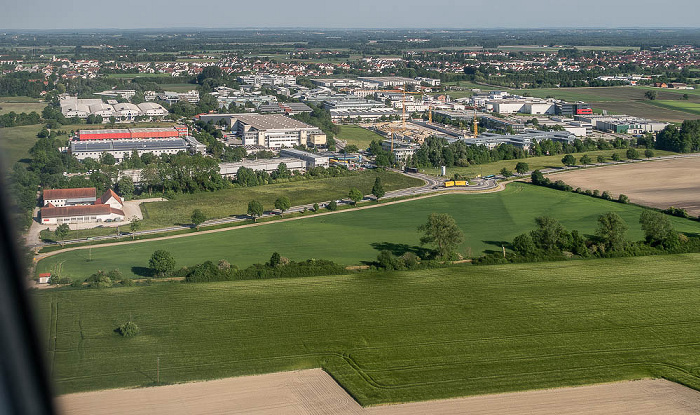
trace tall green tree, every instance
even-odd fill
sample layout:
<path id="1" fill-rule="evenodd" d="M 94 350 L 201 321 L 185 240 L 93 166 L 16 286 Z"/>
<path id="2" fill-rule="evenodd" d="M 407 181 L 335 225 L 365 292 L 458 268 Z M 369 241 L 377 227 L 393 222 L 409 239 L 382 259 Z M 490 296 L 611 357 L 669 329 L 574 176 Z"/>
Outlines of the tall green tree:
<path id="1" fill-rule="evenodd" d="M 275 208 L 280 210 L 281 211 L 281 215 L 283 215 L 285 211 L 289 209 L 291 205 L 290 199 L 286 196 L 280 196 L 275 200 L 274 204 Z"/>
<path id="2" fill-rule="evenodd" d="M 132 240 L 135 239 L 135 232 L 139 230 L 141 226 L 141 221 L 136 217 L 131 218 L 130 227 L 132 238 Z"/>
<path id="3" fill-rule="evenodd" d="M 598 236 L 608 251 L 620 251 L 624 249 L 627 243 L 626 234 L 628 227 L 625 221 L 615 212 L 609 212 L 598 217 L 598 227 L 596 231 L 596 236 Z"/>
<path id="4" fill-rule="evenodd" d="M 191 220 L 196 229 L 199 230 L 200 225 L 207 220 L 207 219 L 204 213 L 199 209 L 194 209 L 191 215 Z"/>
<path id="5" fill-rule="evenodd" d="M 70 228 L 68 224 L 64 223 L 62 224 L 57 226 L 57 227 L 54 232 L 55 238 L 59 240 L 60 241 L 62 246 L 64 246 L 65 242 L 65 238 L 68 234 L 70 230 Z"/>
<path id="6" fill-rule="evenodd" d="M 152 255 L 149 261 L 149 266 L 155 275 L 160 277 L 168 275 L 175 267 L 175 259 L 169 251 L 163 250 L 156 250 Z"/>
<path id="7" fill-rule="evenodd" d="M 383 197 L 384 197 L 386 193 L 383 187 L 380 177 L 376 177 L 372 190 L 372 193 L 376 198 L 378 200 Z"/>
<path id="8" fill-rule="evenodd" d="M 351 188 L 348 194 L 348 197 L 352 200 L 354 205 L 357 205 L 358 202 L 362 200 L 363 196 L 362 192 L 359 189 L 355 188 Z"/>
<path id="9" fill-rule="evenodd" d="M 529 172 L 529 167 L 528 163 L 524 162 L 518 162 L 515 167 L 515 171 L 519 174 L 525 174 L 528 170 Z"/>
<path id="10" fill-rule="evenodd" d="M 537 227 L 530 234 L 533 241 L 538 247 L 546 251 L 555 251 L 561 248 L 567 237 L 567 233 L 563 226 L 554 218 L 547 216 L 536 217 L 535 220 Z"/>
<path id="11" fill-rule="evenodd" d="M 659 212 L 647 209 L 645 209 L 640 216 L 639 222 L 644 233 L 646 242 L 653 246 L 667 244 L 676 235 L 671 223 L 667 216 Z"/>
<path id="12" fill-rule="evenodd" d="M 569 154 L 566 154 L 562 159 L 562 163 L 567 166 L 572 166 L 576 165 L 576 159 L 573 155 Z"/>
<path id="13" fill-rule="evenodd" d="M 263 205 L 260 202 L 256 200 L 251 200 L 248 205 L 247 214 L 253 217 L 254 222 L 256 222 L 257 218 L 263 215 L 264 211 Z"/>
<path id="14" fill-rule="evenodd" d="M 440 214 L 436 213 L 432 213 L 428 218 L 426 223 L 418 227 L 418 231 L 423 233 L 420 239 L 421 245 L 430 244 L 435 246 L 439 257 L 443 258 L 447 258 L 453 253 L 457 246 L 464 241 L 464 234 L 457 224 L 453 217 L 446 213 Z"/>
<path id="15" fill-rule="evenodd" d="M 128 176 L 124 175 L 119 180 L 117 183 L 117 190 L 123 199 L 128 200 L 133 198 L 135 187 L 132 179 Z"/>

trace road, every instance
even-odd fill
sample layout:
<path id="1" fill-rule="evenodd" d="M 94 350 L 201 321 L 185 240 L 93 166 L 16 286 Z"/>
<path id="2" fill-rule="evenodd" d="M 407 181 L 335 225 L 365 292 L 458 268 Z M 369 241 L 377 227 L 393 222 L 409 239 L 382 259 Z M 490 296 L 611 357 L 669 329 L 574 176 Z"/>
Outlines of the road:
<path id="1" fill-rule="evenodd" d="M 392 171 L 423 180 L 425 182 L 422 186 L 397 190 L 388 192 L 382 199 L 392 199 L 406 197 L 410 197 L 455 190 L 466 191 L 480 191 L 492 189 L 497 187 L 497 179 L 481 180 L 476 184 L 464 187 L 446 189 L 442 186 L 443 180 L 434 176 L 418 173 L 405 173 L 399 170 Z M 126 236 L 132 236 L 132 233 L 123 233 L 119 235 L 108 235 L 66 240 L 64 244 L 70 244 L 118 239 L 122 239 Z M 247 215 L 237 215 L 239 216 L 208 220 L 199 226 L 203 227 L 249 221 L 251 217 Z M 133 237 L 190 229 L 190 226 L 173 226 L 162 228 L 138 231 L 133 233 Z M 312 210 L 314 203 L 292 206 L 286 213 L 302 212 L 306 210 Z M 278 210 L 265 211 L 260 218 L 277 217 L 281 214 Z M 59 245 L 55 242 L 42 242 L 31 246 L 34 250 L 46 246 Z M 353 203 L 350 199 L 340 199 L 335 201 L 340 205 L 349 205 Z M 325 208 L 332 200 L 316 202 L 320 208 Z M 361 201 L 366 202 L 376 199 L 371 195 L 365 195 Z"/>

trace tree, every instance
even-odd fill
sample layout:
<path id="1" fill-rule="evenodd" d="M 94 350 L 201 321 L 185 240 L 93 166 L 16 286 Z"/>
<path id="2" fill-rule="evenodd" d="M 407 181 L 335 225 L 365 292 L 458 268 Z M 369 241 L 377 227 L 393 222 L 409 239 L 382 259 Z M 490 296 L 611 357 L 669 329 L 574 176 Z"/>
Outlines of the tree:
<path id="1" fill-rule="evenodd" d="M 354 144 L 350 144 L 345 147 L 345 152 L 348 153 L 357 153 L 359 150 L 358 146 Z"/>
<path id="2" fill-rule="evenodd" d="M 535 218 L 537 228 L 529 233 L 534 243 L 540 248 L 546 251 L 555 251 L 560 248 L 566 238 L 566 231 L 562 225 L 554 218 L 545 216 Z"/>
<path id="3" fill-rule="evenodd" d="M 319 207 L 318 203 L 314 203 L 313 206 L 313 210 L 314 212 L 318 212 L 319 211 Z"/>
<path id="4" fill-rule="evenodd" d="M 138 326 L 134 323 L 130 321 L 128 321 L 120 326 L 118 329 L 119 333 L 120 334 L 124 337 L 130 337 L 134 336 L 138 334 L 140 330 Z"/>
<path id="5" fill-rule="evenodd" d="M 599 163 L 603 163 L 607 160 L 606 159 L 604 155 L 598 155 L 597 158 L 597 162 Z"/>
<path id="6" fill-rule="evenodd" d="M 654 157 L 654 151 L 651 149 L 646 149 L 644 153 L 645 157 L 649 159 L 650 158 Z"/>
<path id="7" fill-rule="evenodd" d="M 525 174 L 528 170 L 529 172 L 529 167 L 528 163 L 524 162 L 518 162 L 515 167 L 515 171 L 519 174 Z"/>
<path id="8" fill-rule="evenodd" d="M 629 202 L 629 197 L 624 194 L 620 194 L 618 198 L 618 202 L 625 204 L 628 204 Z"/>
<path id="9" fill-rule="evenodd" d="M 55 238 L 61 241 L 61 245 L 63 246 L 65 242 L 65 238 L 68 234 L 70 230 L 70 228 L 68 224 L 64 223 L 62 224 L 57 226 L 57 227 L 54 232 Z"/>
<path id="10" fill-rule="evenodd" d="M 596 234 L 604 244 L 606 250 L 613 251 L 620 251 L 624 249 L 626 244 L 626 232 L 628 227 L 625 221 L 615 212 L 609 212 L 598 217 L 598 227 L 596 231 Z"/>
<path id="11" fill-rule="evenodd" d="M 126 200 L 133 198 L 135 188 L 133 181 L 129 176 L 123 175 L 117 183 L 117 189 L 122 198 Z"/>
<path id="12" fill-rule="evenodd" d="M 635 149 L 631 148 L 626 151 L 626 155 L 628 159 L 638 159 L 639 157 L 639 152 Z"/>
<path id="13" fill-rule="evenodd" d="M 157 276 L 165 276 L 172 271 L 175 267 L 175 260 L 171 253 L 165 250 L 156 250 L 152 255 L 149 261 L 149 266 L 153 272 Z"/>
<path id="14" fill-rule="evenodd" d="M 538 185 L 548 185 L 550 182 L 550 180 L 544 176 L 540 170 L 536 170 L 531 173 L 531 180 L 533 184 Z"/>
<path id="15" fill-rule="evenodd" d="M 138 218 L 134 217 L 131 220 L 130 224 L 130 228 L 132 237 L 132 241 L 135 237 L 135 233 L 141 226 L 141 222 Z"/>
<path id="16" fill-rule="evenodd" d="M 254 222 L 256 222 L 256 218 L 262 216 L 264 212 L 264 210 L 263 206 L 260 202 L 256 200 L 251 200 L 248 205 L 247 214 L 253 217 Z"/>
<path id="17" fill-rule="evenodd" d="M 375 196 L 377 200 L 385 196 L 386 193 L 383 187 L 380 177 L 376 177 L 371 193 Z"/>
<path id="18" fill-rule="evenodd" d="M 657 96 L 657 92 L 655 91 L 646 91 L 644 94 L 645 98 L 649 99 L 650 100 L 655 100 Z"/>
<path id="19" fill-rule="evenodd" d="M 611 157 L 613 161 L 618 162 L 622 159 L 618 153 L 613 153 Z"/>
<path id="20" fill-rule="evenodd" d="M 504 167 L 500 170 L 500 174 L 507 178 L 511 176 L 512 176 L 512 172 L 507 169 L 508 168 Z"/>
<path id="21" fill-rule="evenodd" d="M 333 211 L 337 210 L 338 206 L 337 202 L 334 200 L 330 202 L 329 202 L 327 206 L 327 208 L 329 211 Z"/>
<path id="22" fill-rule="evenodd" d="M 569 154 L 566 154 L 562 159 L 562 163 L 567 166 L 572 166 L 576 165 L 576 159 L 573 155 Z"/>
<path id="23" fill-rule="evenodd" d="M 667 216 L 661 213 L 647 209 L 645 209 L 640 216 L 639 222 L 645 235 L 645 239 L 651 246 L 662 244 L 670 240 L 675 233 L 671 224 Z"/>
<path id="24" fill-rule="evenodd" d="M 282 197 L 277 198 L 274 203 L 275 208 L 280 210 L 281 211 L 281 215 L 292 206 L 289 198 L 285 196 L 280 196 Z"/>
<path id="25" fill-rule="evenodd" d="M 207 219 L 204 213 L 199 209 L 194 209 L 191 215 L 191 220 L 196 229 L 199 230 L 199 226 L 204 222 L 207 220 Z"/>
<path id="26" fill-rule="evenodd" d="M 351 188 L 348 194 L 348 196 L 353 202 L 356 206 L 358 202 L 362 200 L 363 196 L 362 192 L 359 189 L 355 188 Z"/>
<path id="27" fill-rule="evenodd" d="M 443 258 L 447 258 L 454 251 L 456 247 L 464 241 L 464 237 L 463 233 L 454 220 L 449 214 L 444 214 L 432 213 L 428 218 L 426 223 L 418 227 L 418 231 L 424 233 L 420 240 L 421 245 L 431 244 L 436 246 L 438 255 Z"/>
<path id="28" fill-rule="evenodd" d="M 281 257 L 279 253 L 278 252 L 274 252 L 271 257 L 268 263 L 268 266 L 273 267 L 280 265 L 281 261 Z"/>
<path id="29" fill-rule="evenodd" d="M 592 159 L 586 154 L 584 154 L 580 159 L 580 163 L 584 165 L 584 166 L 587 165 L 592 164 Z"/>

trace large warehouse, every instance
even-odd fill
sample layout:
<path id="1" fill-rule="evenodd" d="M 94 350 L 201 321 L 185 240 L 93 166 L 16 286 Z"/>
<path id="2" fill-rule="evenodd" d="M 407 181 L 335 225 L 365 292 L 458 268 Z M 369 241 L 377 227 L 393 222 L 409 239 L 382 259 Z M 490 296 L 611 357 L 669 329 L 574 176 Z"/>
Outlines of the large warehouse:
<path id="1" fill-rule="evenodd" d="M 44 207 L 40 209 L 41 223 L 47 225 L 52 225 L 66 223 L 72 224 L 96 222 L 103 222 L 122 221 L 125 217 L 123 210 L 123 201 L 113 190 L 109 189 L 98 200 L 95 196 L 96 188 L 75 188 L 73 189 L 48 189 L 43 191 Z"/>
<path id="2" fill-rule="evenodd" d="M 76 117 L 84 119 L 90 115 L 101 116 L 104 123 L 108 122 L 110 117 L 114 117 L 118 121 L 133 121 L 136 117 L 143 116 L 148 117 L 153 119 L 160 118 L 168 114 L 167 110 L 159 104 L 150 102 L 145 102 L 137 105 L 129 103 L 120 103 L 112 105 L 105 103 L 100 99 L 81 99 L 74 97 L 68 97 L 60 100 L 61 113 L 68 118 Z"/>
<path id="3" fill-rule="evenodd" d="M 76 137 L 79 141 L 94 140 L 110 140 L 133 139 L 155 139 L 174 138 L 187 136 L 188 131 L 186 126 L 175 126 L 171 128 L 141 128 L 119 129 L 87 130 L 79 130 Z"/>
<path id="4" fill-rule="evenodd" d="M 188 137 L 181 138 L 151 139 L 92 140 L 84 141 L 72 141 L 70 144 L 70 153 L 79 160 L 90 158 L 97 160 L 104 153 L 108 153 L 115 157 L 117 162 L 121 162 L 125 155 L 130 155 L 134 150 L 140 155 L 147 153 L 151 153 L 157 156 L 164 154 L 176 154 L 181 151 L 197 152 L 202 153 L 206 151 L 206 146 L 200 143 L 192 137 Z"/>

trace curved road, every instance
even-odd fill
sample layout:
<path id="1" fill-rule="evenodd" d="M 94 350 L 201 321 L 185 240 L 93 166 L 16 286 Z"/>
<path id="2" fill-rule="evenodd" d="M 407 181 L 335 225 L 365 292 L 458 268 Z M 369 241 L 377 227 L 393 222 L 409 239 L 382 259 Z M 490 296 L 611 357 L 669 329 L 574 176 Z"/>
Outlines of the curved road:
<path id="1" fill-rule="evenodd" d="M 446 188 L 442 187 L 444 180 L 429 175 L 418 173 L 405 173 L 398 170 L 392 170 L 392 171 L 423 180 L 426 183 L 422 186 L 397 190 L 388 192 L 382 199 L 388 199 L 423 195 L 434 193 L 457 190 L 464 191 L 482 191 L 496 188 L 498 186 L 495 178 L 487 180 L 480 180 L 477 184 L 458 188 Z M 216 219 L 206 221 L 201 225 L 202 227 L 248 221 L 251 219 L 249 215 L 238 215 L 238 216 Z M 126 236 L 131 236 L 131 233 L 123 233 L 120 235 L 108 235 L 85 238 L 66 240 L 64 244 L 70 244 L 95 241 L 118 239 L 122 239 Z M 155 234 L 187 229 L 191 229 L 191 226 L 174 226 L 162 228 L 133 232 L 134 236 Z M 305 210 L 312 210 L 314 203 L 292 206 L 287 212 L 301 212 Z M 265 211 L 261 218 L 278 216 L 280 211 Z M 57 245 L 60 243 L 54 242 L 36 244 L 31 247 L 35 249 L 52 245 Z M 340 205 L 348 205 L 352 203 L 350 199 L 340 199 L 335 201 Z M 370 201 L 376 199 L 371 195 L 367 195 L 363 197 L 362 201 Z M 330 201 L 317 202 L 321 208 L 325 208 Z"/>

